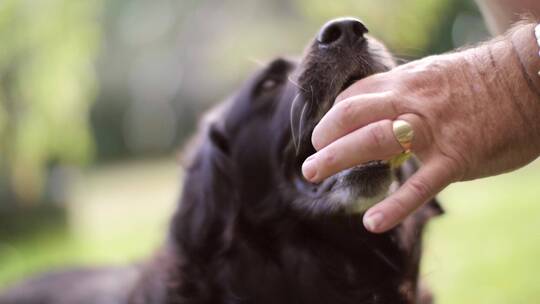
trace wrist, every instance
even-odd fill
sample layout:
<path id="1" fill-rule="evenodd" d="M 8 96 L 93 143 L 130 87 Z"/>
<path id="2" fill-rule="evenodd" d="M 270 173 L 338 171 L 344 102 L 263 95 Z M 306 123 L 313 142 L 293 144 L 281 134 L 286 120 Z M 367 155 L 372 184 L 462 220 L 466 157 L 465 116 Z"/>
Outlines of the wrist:
<path id="1" fill-rule="evenodd" d="M 500 63 L 506 71 L 513 71 L 515 77 L 510 77 L 506 79 L 513 90 L 513 94 L 515 103 L 521 111 L 526 120 L 526 129 L 530 130 L 529 137 L 532 148 L 536 146 L 536 150 L 540 155 L 540 120 L 538 120 L 540 113 L 540 47 L 535 36 L 535 23 L 529 23 L 516 26 L 506 34 L 506 40 L 508 40 L 511 47 L 511 55 L 509 55 L 509 60 Z"/>
<path id="2" fill-rule="evenodd" d="M 540 96 L 537 89 L 540 81 L 536 67 L 539 61 L 535 38 L 533 26 L 524 27 L 520 26 L 508 34 L 494 39 L 477 47 L 458 53 L 462 63 L 456 62 L 456 69 L 463 69 L 463 80 L 469 84 L 470 100 L 478 105 L 476 116 L 483 117 L 482 127 L 488 129 L 481 139 L 485 146 L 489 141 L 493 146 L 488 145 L 487 150 L 491 151 L 485 157 L 503 162 L 508 153 L 508 149 L 512 149 L 513 154 L 522 165 L 538 156 L 540 152 L 540 121 L 538 117 L 540 113 Z M 484 116 L 478 112 L 489 113 Z"/>
<path id="3" fill-rule="evenodd" d="M 540 98 L 540 39 L 537 39 L 535 32 L 535 28 L 538 24 L 530 23 L 515 27 L 507 34 L 508 38 L 519 61 L 523 75 L 531 90 Z"/>
<path id="4" fill-rule="evenodd" d="M 536 125 L 540 124 L 537 119 L 540 114 L 540 74 L 540 61 L 539 50 L 534 33 L 534 26 L 532 25 L 519 26 L 510 31 L 507 35 L 499 37 L 478 47 L 463 52 L 463 57 L 466 62 L 474 67 L 474 72 L 469 75 L 471 83 L 480 84 L 483 89 L 476 89 L 494 101 L 504 102 L 521 112 L 530 122 Z"/>

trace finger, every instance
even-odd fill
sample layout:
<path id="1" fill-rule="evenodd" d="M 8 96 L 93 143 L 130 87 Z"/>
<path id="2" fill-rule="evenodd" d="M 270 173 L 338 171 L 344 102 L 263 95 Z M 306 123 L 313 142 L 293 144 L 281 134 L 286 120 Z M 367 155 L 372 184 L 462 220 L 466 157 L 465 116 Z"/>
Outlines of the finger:
<path id="1" fill-rule="evenodd" d="M 376 233 L 381 233 L 389 230 L 398 224 L 407 216 L 434 196 L 452 182 L 454 178 L 454 171 L 448 162 L 436 160 L 423 166 L 400 188 L 390 196 L 367 211 L 363 220 L 365 227 L 370 231 Z"/>
<path id="2" fill-rule="evenodd" d="M 379 73 L 366 78 L 360 80 L 354 83 L 338 95 L 335 102 L 338 103 L 353 96 L 374 93 L 385 91 L 387 87 L 388 73 Z"/>
<path id="3" fill-rule="evenodd" d="M 340 138 L 307 159 L 302 168 L 305 178 L 312 182 L 318 182 L 345 169 L 373 160 L 383 160 L 388 159 L 400 153 L 403 149 L 394 136 L 392 129 L 392 120 L 383 120 L 368 125 L 349 134 Z"/>
<path id="4" fill-rule="evenodd" d="M 403 147 L 397 141 L 393 132 L 393 121 L 389 120 L 382 120 L 370 124 L 362 128 L 356 130 L 338 139 L 313 155 L 306 160 L 302 167 L 303 174 L 306 179 L 312 182 L 318 182 L 345 169 L 373 160 L 387 160 L 395 156 L 403 151 Z M 410 124 L 414 132 L 411 148 L 417 155 L 424 156 L 427 145 L 431 139 L 429 130 L 426 126 L 421 117 L 415 114 L 410 113 L 399 116 L 397 119 L 406 121 Z"/>
<path id="5" fill-rule="evenodd" d="M 312 135 L 312 143 L 315 149 L 319 150 L 325 147 L 337 139 L 359 128 L 376 121 L 386 119 L 394 119 L 398 114 L 395 108 L 392 95 L 388 92 L 384 92 L 353 96 L 338 103 L 333 107 L 329 111 L 321 120 L 315 128 Z"/>

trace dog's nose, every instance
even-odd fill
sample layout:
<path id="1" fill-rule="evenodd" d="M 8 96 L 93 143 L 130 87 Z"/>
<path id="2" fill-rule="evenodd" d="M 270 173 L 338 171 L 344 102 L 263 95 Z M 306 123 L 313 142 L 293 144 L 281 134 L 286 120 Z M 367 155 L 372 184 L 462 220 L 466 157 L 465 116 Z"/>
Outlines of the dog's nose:
<path id="1" fill-rule="evenodd" d="M 352 45 L 358 41 L 364 39 L 364 35 L 369 31 L 359 19 L 347 17 L 349 18 L 341 18 L 332 20 L 326 23 L 319 32 L 317 39 L 318 43 L 322 46 L 341 45 L 343 44 Z"/>

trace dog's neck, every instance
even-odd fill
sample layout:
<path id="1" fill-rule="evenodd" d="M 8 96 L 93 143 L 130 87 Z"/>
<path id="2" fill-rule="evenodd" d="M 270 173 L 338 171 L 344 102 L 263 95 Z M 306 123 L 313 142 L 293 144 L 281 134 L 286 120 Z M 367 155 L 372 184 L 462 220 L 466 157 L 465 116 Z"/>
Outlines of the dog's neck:
<path id="1" fill-rule="evenodd" d="M 360 214 L 327 215 L 318 217 L 306 216 L 291 208 L 291 202 L 285 201 L 276 187 L 274 199 L 270 196 L 260 202 L 242 201 L 234 164 L 228 163 L 226 157 L 212 146 L 205 146 L 193 166 L 188 172 L 179 210 L 174 218 L 171 231 L 171 262 L 175 270 L 166 275 L 166 299 L 185 299 L 172 303 L 258 303 L 263 304 L 286 303 L 397 303 L 410 304 L 415 303 L 420 255 L 422 220 L 413 217 L 404 224 L 385 234 L 371 234 L 363 227 Z"/>
<path id="2" fill-rule="evenodd" d="M 228 231 L 233 231 L 234 235 L 230 241 L 230 247 L 222 247 L 218 244 L 204 246 L 218 251 L 209 256 L 207 252 L 188 252 L 179 244 L 174 244 L 182 259 L 177 266 L 180 276 L 171 280 L 175 282 L 182 282 L 181 286 L 168 291 L 173 295 L 182 290 L 196 288 L 191 282 L 204 285 L 212 290 L 200 289 L 193 303 L 237 303 L 230 297 L 235 296 L 245 299 L 245 303 L 273 304 L 278 303 L 359 303 L 369 300 L 373 303 L 415 303 L 419 257 L 414 254 L 421 251 L 408 248 L 402 244 L 403 233 L 400 227 L 386 234 L 377 235 L 367 232 L 361 223 L 361 214 L 351 215 L 347 214 L 317 218 L 304 218 L 291 214 L 278 219 L 268 225 L 261 225 L 238 216 L 233 229 L 224 228 Z M 410 240 L 419 245 L 419 240 Z M 215 242 L 222 242 L 217 237 Z"/>

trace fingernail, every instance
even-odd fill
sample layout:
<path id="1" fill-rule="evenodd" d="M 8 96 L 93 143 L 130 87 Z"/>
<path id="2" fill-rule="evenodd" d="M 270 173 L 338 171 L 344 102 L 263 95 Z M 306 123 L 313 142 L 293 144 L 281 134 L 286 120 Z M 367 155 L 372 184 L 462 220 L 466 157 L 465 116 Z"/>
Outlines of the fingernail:
<path id="1" fill-rule="evenodd" d="M 310 157 L 303 163 L 302 168 L 302 172 L 303 174 L 306 179 L 311 181 L 316 175 L 317 171 L 316 170 L 316 165 L 314 161 L 314 157 Z"/>
<path id="2" fill-rule="evenodd" d="M 363 219 L 364 225 L 369 231 L 373 232 L 376 232 L 378 227 L 380 226 L 384 219 L 384 217 L 382 213 L 381 212 L 377 212 L 375 213 L 363 218 L 365 219 L 364 220 Z"/>

